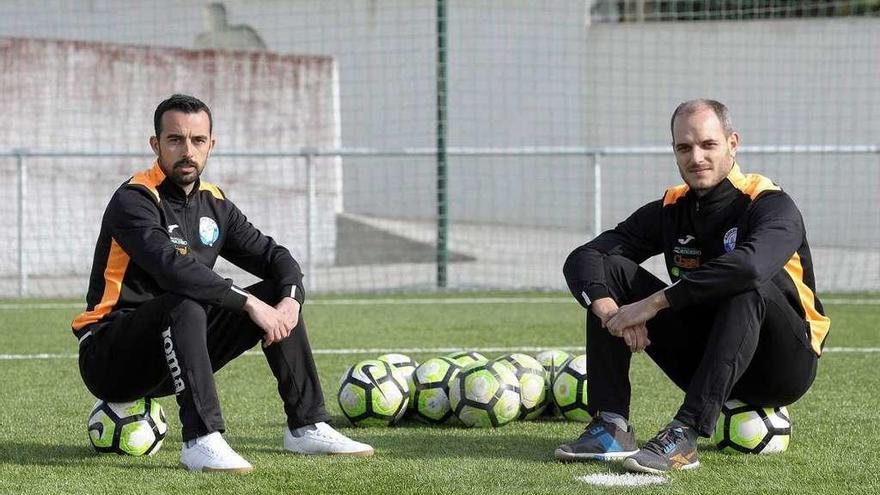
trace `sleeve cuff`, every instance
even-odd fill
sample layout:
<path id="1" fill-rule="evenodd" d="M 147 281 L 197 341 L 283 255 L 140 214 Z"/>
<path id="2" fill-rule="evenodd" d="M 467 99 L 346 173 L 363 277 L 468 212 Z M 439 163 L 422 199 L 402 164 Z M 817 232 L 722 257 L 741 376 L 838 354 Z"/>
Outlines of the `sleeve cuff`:
<path id="1" fill-rule="evenodd" d="M 301 284 L 291 284 L 282 286 L 281 291 L 280 297 L 291 297 L 302 305 L 304 302 L 304 296 L 305 296 L 303 288 Z"/>
<path id="2" fill-rule="evenodd" d="M 242 289 L 233 284 L 222 300 L 221 305 L 224 308 L 236 311 L 242 311 L 247 299 L 248 293 Z"/>
<path id="3" fill-rule="evenodd" d="M 672 309 L 679 309 L 690 304 L 687 291 L 681 279 L 672 285 L 665 289 L 664 293 Z"/>
<path id="4" fill-rule="evenodd" d="M 583 291 L 581 293 L 581 297 L 588 308 L 592 303 L 593 301 L 607 297 L 612 297 L 606 286 L 597 284 L 592 284 Z"/>

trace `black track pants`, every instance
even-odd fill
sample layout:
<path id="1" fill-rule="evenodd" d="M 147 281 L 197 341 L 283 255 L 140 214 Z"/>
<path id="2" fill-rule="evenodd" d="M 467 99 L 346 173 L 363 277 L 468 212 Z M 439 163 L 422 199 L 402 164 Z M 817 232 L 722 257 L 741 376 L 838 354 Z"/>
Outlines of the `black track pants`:
<path id="1" fill-rule="evenodd" d="M 767 283 L 755 290 L 739 294 L 722 301 L 692 306 L 680 310 L 664 309 L 646 324 L 651 344 L 645 351 L 675 384 L 685 391 L 685 399 L 674 418 L 694 427 L 705 437 L 711 434 L 723 403 L 729 398 L 736 398 L 753 405 L 773 407 L 791 404 L 806 392 L 816 376 L 817 357 L 809 345 L 807 324 L 788 303 L 776 285 Z M 629 376 L 631 352 L 623 339 L 610 335 L 593 312 L 587 311 L 587 365 L 589 410 L 614 412 L 629 418 L 631 390 Z M 664 288 L 666 284 L 632 261 L 620 256 L 608 256 L 606 260 L 606 284 L 618 305 L 636 302 Z"/>
<path id="2" fill-rule="evenodd" d="M 128 401 L 147 396 L 152 397 L 175 394 L 179 407 L 184 441 L 215 431 L 223 432 L 225 428 L 214 380 L 213 373 L 261 341 L 264 333 L 247 315 L 212 306 L 207 307 L 193 300 L 169 293 L 156 298 L 104 325 L 96 325 L 92 335 L 82 341 L 80 348 L 80 370 L 87 387 L 96 397 L 113 402 Z M 262 350 L 275 377 L 289 427 L 294 428 L 329 419 L 302 317 L 297 326 L 286 339 Z M 273 306 L 277 302 L 277 290 L 270 282 L 261 282 L 245 290 Z"/>

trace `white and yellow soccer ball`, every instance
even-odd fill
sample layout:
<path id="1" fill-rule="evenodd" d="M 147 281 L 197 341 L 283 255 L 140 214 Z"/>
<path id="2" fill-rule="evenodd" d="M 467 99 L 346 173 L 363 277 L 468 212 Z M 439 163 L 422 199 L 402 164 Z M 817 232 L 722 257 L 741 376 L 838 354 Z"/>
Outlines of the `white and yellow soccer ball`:
<path id="1" fill-rule="evenodd" d="M 95 450 L 103 453 L 112 452 L 122 455 L 141 456 L 154 454 L 160 449 L 168 428 L 164 412 L 157 400 L 149 398 L 143 398 L 132 402 L 109 402 L 98 400 L 88 418 L 88 432 L 90 441 Z"/>
<path id="2" fill-rule="evenodd" d="M 543 413 L 550 399 L 549 385 L 546 378 L 546 372 L 540 363 L 534 358 L 528 355 L 520 353 L 511 353 L 498 358 L 499 361 L 510 363 L 519 381 L 520 391 L 520 411 L 518 419 L 527 420 L 534 420 Z"/>
<path id="3" fill-rule="evenodd" d="M 511 364 L 506 361 L 492 360 L 482 363 L 476 362 L 462 369 L 451 382 L 449 395 L 451 408 L 462 423 L 470 427 L 497 427 L 505 425 L 518 417 L 520 406 L 519 381 Z"/>
<path id="4" fill-rule="evenodd" d="M 587 387 L 586 364 L 586 355 L 584 354 L 569 360 L 557 373 L 552 386 L 554 400 L 558 408 L 565 418 L 582 422 L 589 422 L 591 417 L 587 409 Z"/>
<path id="5" fill-rule="evenodd" d="M 364 360 L 349 368 L 342 377 L 338 394 L 338 401 L 343 413 L 352 424 L 358 426 L 384 426 L 396 423 L 405 413 L 408 405 L 409 389 L 406 379 L 388 362 L 377 360 Z"/>
<path id="6" fill-rule="evenodd" d="M 482 354 L 475 351 L 469 350 L 467 351 L 459 351 L 451 352 L 443 356 L 444 357 L 451 359 L 462 368 L 474 363 L 484 363 L 489 360 Z"/>
<path id="7" fill-rule="evenodd" d="M 568 361 L 574 357 L 571 353 L 559 350 L 547 350 L 538 353 L 535 357 L 538 362 L 542 365 L 546 373 L 546 381 L 548 392 L 548 404 L 544 411 L 544 416 L 555 416 L 558 411 L 552 396 L 552 385 L 559 370 L 563 368 Z"/>
<path id="8" fill-rule="evenodd" d="M 411 408 L 417 418 L 431 424 L 440 424 L 448 422 L 453 416 L 449 400 L 449 385 L 462 368 L 454 360 L 444 357 L 430 358 L 416 368 L 412 376 L 413 385 L 410 391 L 410 398 Z"/>
<path id="9" fill-rule="evenodd" d="M 784 452 L 789 444 L 791 432 L 791 423 L 790 416 L 786 407 L 766 408 L 748 405 L 738 400 L 729 400 L 723 405 L 711 439 L 721 451 L 728 453 L 768 454 Z"/>

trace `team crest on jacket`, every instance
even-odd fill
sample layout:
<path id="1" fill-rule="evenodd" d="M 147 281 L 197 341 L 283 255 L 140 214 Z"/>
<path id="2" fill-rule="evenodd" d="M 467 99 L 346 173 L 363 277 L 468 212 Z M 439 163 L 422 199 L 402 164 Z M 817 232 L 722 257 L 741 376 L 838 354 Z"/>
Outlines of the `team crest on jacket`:
<path id="1" fill-rule="evenodd" d="M 201 217 L 199 224 L 199 234 L 202 244 L 211 247 L 219 237 L 219 229 L 215 221 L 209 217 Z"/>
<path id="2" fill-rule="evenodd" d="M 735 248 L 738 230 L 735 226 L 726 232 L 723 238 L 723 243 L 724 249 L 726 253 L 731 252 Z"/>

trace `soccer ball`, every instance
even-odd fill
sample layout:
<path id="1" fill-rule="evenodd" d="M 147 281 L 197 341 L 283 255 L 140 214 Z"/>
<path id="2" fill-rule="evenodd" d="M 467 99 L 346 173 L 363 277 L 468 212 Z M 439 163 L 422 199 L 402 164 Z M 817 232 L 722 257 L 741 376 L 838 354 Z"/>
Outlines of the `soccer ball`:
<path id="1" fill-rule="evenodd" d="M 555 403 L 552 399 L 552 393 L 551 388 L 556 376 L 558 372 L 569 360 L 573 358 L 573 355 L 567 352 L 559 350 L 547 350 L 541 352 L 536 355 L 536 359 L 543 367 L 546 373 L 547 386 L 548 392 L 548 404 L 544 412 L 545 416 L 555 416 L 557 411 Z"/>
<path id="2" fill-rule="evenodd" d="M 787 448 L 790 440 L 791 428 L 791 421 L 786 407 L 770 408 L 765 408 L 748 405 L 738 400 L 730 400 L 723 405 L 711 439 L 723 452 L 736 453 L 766 454 L 784 452 Z"/>
<path id="3" fill-rule="evenodd" d="M 462 367 L 465 367 L 476 362 L 484 363 L 489 360 L 483 355 L 474 351 L 461 351 L 459 352 L 452 352 L 445 355 L 444 357 L 452 359 L 457 364 Z"/>
<path id="4" fill-rule="evenodd" d="M 433 424 L 441 424 L 447 422 L 452 416 L 448 395 L 450 383 L 462 368 L 451 359 L 444 357 L 430 359 L 418 366 L 412 376 L 413 386 L 410 390 L 410 401 L 417 418 Z"/>
<path id="5" fill-rule="evenodd" d="M 366 426 L 385 426 L 397 422 L 406 411 L 408 400 L 408 383 L 390 363 L 378 360 L 364 360 L 349 368 L 341 378 L 338 396 L 338 401 L 344 415 L 353 425 Z"/>
<path id="6" fill-rule="evenodd" d="M 498 358 L 499 361 L 510 363 L 519 381 L 521 405 L 519 419 L 532 420 L 540 416 L 544 411 L 549 401 L 550 393 L 546 378 L 546 372 L 540 363 L 534 358 L 525 354 L 513 353 Z"/>
<path id="7" fill-rule="evenodd" d="M 113 452 L 122 455 L 142 456 L 155 454 L 160 448 L 167 432 L 167 423 L 164 412 L 156 399 L 143 398 L 132 402 L 108 402 L 98 399 L 88 419 L 88 432 L 90 441 L 95 450 L 102 453 Z"/>
<path id="8" fill-rule="evenodd" d="M 580 355 L 568 361 L 557 373 L 552 386 L 555 403 L 565 418 L 583 422 L 589 422 L 591 417 L 587 409 L 587 388 L 586 365 L 586 355 Z"/>
<path id="9" fill-rule="evenodd" d="M 465 426 L 487 427 L 500 427 L 517 418 L 520 406 L 519 381 L 516 376 L 514 368 L 506 361 L 491 360 L 484 363 L 474 363 L 464 368 L 451 382 L 449 396 L 451 408 Z"/>
<path id="10" fill-rule="evenodd" d="M 544 368 L 548 375 L 549 381 L 552 382 L 555 378 L 557 371 L 561 369 L 567 362 L 574 357 L 571 353 L 559 350 L 548 350 L 538 353 L 535 358 Z"/>
<path id="11" fill-rule="evenodd" d="M 380 355 L 377 359 L 389 363 L 398 371 L 408 384 L 408 388 L 412 388 L 412 375 L 419 363 L 404 354 L 394 353 Z"/>

